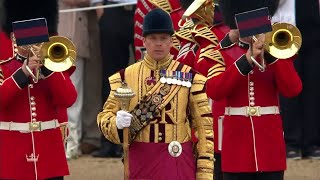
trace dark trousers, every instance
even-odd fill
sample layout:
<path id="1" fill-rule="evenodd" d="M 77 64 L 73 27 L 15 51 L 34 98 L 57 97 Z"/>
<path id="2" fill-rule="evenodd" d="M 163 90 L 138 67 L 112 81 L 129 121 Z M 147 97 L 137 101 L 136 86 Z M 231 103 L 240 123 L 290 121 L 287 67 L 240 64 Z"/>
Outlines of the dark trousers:
<path id="1" fill-rule="evenodd" d="M 134 14 L 134 9 L 130 10 L 127 10 L 123 7 L 118 7 L 114 8 L 109 8 L 104 10 L 104 13 L 99 22 L 100 33 L 100 37 L 102 61 L 102 97 L 103 104 L 107 99 L 109 95 L 110 91 L 110 87 L 109 83 L 108 78 L 109 77 L 120 70 L 125 68 L 128 66 L 129 58 L 129 48 L 133 43 L 134 29 L 133 31 L 134 24 L 133 20 Z M 111 153 L 120 149 L 119 145 L 114 145 L 108 142 L 102 134 L 102 148 L 111 148 Z M 111 4 L 110 2 L 106 4 Z"/>
<path id="2" fill-rule="evenodd" d="M 216 153 L 215 151 L 214 155 L 215 159 L 214 166 L 214 180 L 223 180 L 223 175 L 221 167 L 221 153 Z"/>
<path id="3" fill-rule="evenodd" d="M 62 177 L 58 177 L 46 179 L 47 180 L 64 180 L 64 179 L 63 175 Z"/>
<path id="4" fill-rule="evenodd" d="M 319 57 L 320 47 L 305 47 L 300 50 L 298 58 L 294 60 L 295 67 L 298 72 L 303 83 L 303 89 L 301 94 L 295 98 L 289 99 L 282 97 L 280 98 L 281 102 L 281 114 L 283 119 L 284 125 L 285 138 L 288 149 L 298 149 L 302 150 L 304 155 L 307 155 L 309 151 L 311 151 L 314 146 L 320 146 L 320 119 L 319 115 L 320 91 L 320 86 L 319 82 L 320 74 L 319 70 L 320 64 Z"/>
<path id="5" fill-rule="evenodd" d="M 266 172 L 248 173 L 223 173 L 223 179 L 226 180 L 283 180 L 284 178 L 284 171 L 280 171 L 278 172 Z"/>

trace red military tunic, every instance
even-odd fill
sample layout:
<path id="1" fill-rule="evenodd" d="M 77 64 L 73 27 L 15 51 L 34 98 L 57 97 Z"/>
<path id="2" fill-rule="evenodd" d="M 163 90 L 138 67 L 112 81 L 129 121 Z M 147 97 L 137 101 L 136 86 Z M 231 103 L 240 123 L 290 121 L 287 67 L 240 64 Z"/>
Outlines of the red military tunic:
<path id="1" fill-rule="evenodd" d="M 215 50 L 220 48 L 219 42 L 224 38 L 229 29 L 228 27 L 221 23 L 211 26 L 207 26 L 202 24 L 196 26 L 192 32 L 194 38 L 200 46 L 196 54 L 194 63 L 193 68 L 200 73 L 206 77 L 210 68 L 217 64 L 225 64 L 221 58 L 220 54 L 215 53 Z M 216 100 L 212 102 L 212 112 L 214 120 L 214 125 L 213 123 L 214 131 L 214 138 L 215 136 L 214 145 L 214 151 L 219 154 L 221 150 L 221 142 L 222 126 L 218 123 L 224 114 L 225 102 L 224 100 Z M 224 46 L 228 46 L 227 44 Z"/>
<path id="2" fill-rule="evenodd" d="M 261 72 L 257 67 L 252 68 L 247 61 L 245 55 L 247 49 L 234 45 L 234 47 L 220 50 L 225 62 L 225 66 L 217 65 L 208 76 L 207 87 L 207 95 L 214 100 L 226 99 L 226 106 L 232 108 L 249 107 L 275 107 L 270 109 L 276 111 L 276 106 L 279 106 L 278 97 L 279 93 L 287 97 L 292 97 L 298 95 L 302 89 L 302 84 L 300 79 L 294 68 L 293 63 L 291 59 L 283 60 L 277 60 L 268 65 L 265 72 Z M 283 134 L 282 122 L 279 113 L 258 116 L 246 114 L 244 111 L 244 115 L 225 115 L 223 125 L 222 162 L 222 171 L 227 172 L 261 172 L 280 171 L 286 169 L 286 159 L 285 144 Z M 262 112 L 262 110 L 257 110 L 257 112 Z"/>
<path id="3" fill-rule="evenodd" d="M 61 120 L 62 115 L 61 112 L 72 105 L 76 101 L 77 94 L 71 81 L 68 73 L 50 73 L 45 79 L 41 79 L 37 84 L 33 83 L 31 79 L 26 77 L 21 69 L 22 62 L 15 57 L 5 62 L 0 63 L 0 154 L 0 179 L 30 180 L 41 179 L 45 179 L 55 177 L 68 175 L 69 173 L 61 133 L 59 127 L 49 129 L 41 131 L 30 132 L 29 130 L 25 131 L 7 130 L 5 126 L 9 122 L 18 123 L 43 122 L 47 122 L 58 119 L 58 123 L 66 123 L 66 119 Z M 34 160 L 31 159 L 33 154 Z"/>

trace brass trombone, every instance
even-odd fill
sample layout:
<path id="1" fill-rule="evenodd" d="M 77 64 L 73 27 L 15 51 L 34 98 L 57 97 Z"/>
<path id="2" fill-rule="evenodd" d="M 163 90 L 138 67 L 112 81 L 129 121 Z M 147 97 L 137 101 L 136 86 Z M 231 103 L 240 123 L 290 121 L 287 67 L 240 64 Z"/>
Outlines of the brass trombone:
<path id="1" fill-rule="evenodd" d="M 302 37 L 300 32 L 298 28 L 295 26 L 291 24 L 287 23 L 276 23 L 272 25 L 272 31 L 265 34 L 264 51 L 266 51 L 270 54 L 276 58 L 281 59 L 285 59 L 289 58 L 293 56 L 298 52 L 301 47 L 302 41 Z M 261 56 L 262 64 L 259 63 L 251 56 L 252 61 L 258 66 L 261 71 L 265 71 L 265 66 L 264 62 L 263 53 L 261 53 Z M 257 41 L 257 37 L 253 36 L 252 40 Z"/>
<path id="2" fill-rule="evenodd" d="M 301 47 L 302 43 L 302 36 L 298 28 L 295 26 L 291 24 L 287 23 L 276 23 L 272 25 L 273 32 L 266 33 L 265 42 L 265 50 L 271 54 L 273 56 L 280 59 L 285 59 L 289 58 L 293 56 L 298 52 Z"/>
<path id="3" fill-rule="evenodd" d="M 74 44 L 67 38 L 60 36 L 53 36 L 49 38 L 49 42 L 47 42 L 40 44 L 40 50 L 37 54 L 31 47 L 30 51 L 41 59 L 40 63 L 46 67 L 48 69 L 54 72 L 62 72 L 67 70 L 71 67 L 75 65 L 76 55 L 76 49 Z M 34 75 L 27 65 L 27 70 L 28 70 L 32 77 L 34 82 L 37 83 L 39 79 L 40 74 L 40 70 L 38 69 L 37 69 L 35 74 Z"/>

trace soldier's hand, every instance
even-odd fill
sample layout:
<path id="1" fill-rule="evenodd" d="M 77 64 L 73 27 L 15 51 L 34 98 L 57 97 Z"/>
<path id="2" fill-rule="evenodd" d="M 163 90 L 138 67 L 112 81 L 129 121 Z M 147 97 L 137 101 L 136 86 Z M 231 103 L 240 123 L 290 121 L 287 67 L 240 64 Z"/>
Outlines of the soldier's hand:
<path id="1" fill-rule="evenodd" d="M 252 47 L 252 53 L 250 48 L 249 50 L 248 48 L 247 54 L 246 52 L 246 57 L 248 61 L 251 65 L 253 65 L 253 61 L 251 60 L 251 56 L 256 59 L 259 56 L 263 53 L 264 49 L 264 40 L 265 36 L 264 35 L 260 35 L 258 39 L 258 41 L 253 42 L 251 49 Z"/>
<path id="2" fill-rule="evenodd" d="M 121 110 L 117 112 L 116 119 L 116 125 L 118 129 L 122 129 L 126 127 L 129 127 L 131 125 L 132 115 L 129 113 L 125 111 Z"/>
<path id="3" fill-rule="evenodd" d="M 41 67 L 42 65 L 40 63 L 40 58 L 39 58 L 35 56 L 31 56 L 33 57 L 29 57 L 29 61 L 25 60 L 22 66 L 22 69 L 26 76 L 30 76 L 30 72 L 27 69 L 27 65 L 28 67 L 31 71 L 33 71 Z"/>

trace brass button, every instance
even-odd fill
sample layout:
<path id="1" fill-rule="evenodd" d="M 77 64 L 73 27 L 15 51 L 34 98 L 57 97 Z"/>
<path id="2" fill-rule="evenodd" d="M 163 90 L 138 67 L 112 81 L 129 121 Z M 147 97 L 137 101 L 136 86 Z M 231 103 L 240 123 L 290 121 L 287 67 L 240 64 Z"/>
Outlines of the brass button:
<path id="1" fill-rule="evenodd" d="M 162 133 L 160 131 L 158 135 L 161 136 L 162 136 Z"/>
<path id="2" fill-rule="evenodd" d="M 158 140 L 161 141 L 162 141 L 162 137 L 159 137 Z"/>
<path id="3" fill-rule="evenodd" d="M 257 112 L 256 108 L 250 108 L 249 112 L 251 116 L 252 115 L 255 115 Z"/>

